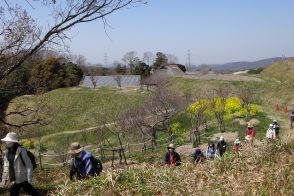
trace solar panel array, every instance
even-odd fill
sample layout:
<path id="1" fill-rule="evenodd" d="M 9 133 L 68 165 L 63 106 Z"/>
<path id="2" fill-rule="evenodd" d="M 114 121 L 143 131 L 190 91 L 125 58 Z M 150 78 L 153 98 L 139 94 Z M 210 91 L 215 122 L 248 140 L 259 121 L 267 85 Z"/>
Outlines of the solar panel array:
<path id="1" fill-rule="evenodd" d="M 96 83 L 96 88 L 101 87 L 118 87 L 118 83 L 115 78 L 120 77 L 121 85 L 123 87 L 136 87 L 140 86 L 141 81 L 141 77 L 138 75 L 118 75 L 116 76 L 93 76 L 91 79 L 91 76 L 85 76 L 84 80 L 81 82 L 80 86 L 83 87 L 94 88 L 93 81 Z"/>

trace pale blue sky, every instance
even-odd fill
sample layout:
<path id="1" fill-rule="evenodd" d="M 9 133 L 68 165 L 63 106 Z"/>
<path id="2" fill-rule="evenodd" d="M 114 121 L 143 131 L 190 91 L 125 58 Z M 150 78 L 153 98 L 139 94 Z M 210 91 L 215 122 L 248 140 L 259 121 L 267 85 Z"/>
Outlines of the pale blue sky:
<path id="1" fill-rule="evenodd" d="M 294 0 L 149 0 L 148 4 L 133 8 L 121 10 L 113 14 L 107 18 L 109 23 L 113 28 L 106 28 L 111 41 L 105 33 L 101 21 L 87 24 L 83 24 L 71 30 L 70 34 L 73 38 L 70 44 L 72 53 L 84 55 L 90 63 L 104 63 L 104 54 L 107 53 L 109 64 L 115 60 L 120 60 L 125 53 L 129 51 L 136 51 L 140 58 L 146 50 L 155 53 L 158 51 L 176 55 L 182 64 L 187 63 L 187 51 L 191 50 L 191 61 L 193 64 L 210 63 L 221 63 L 244 60 L 252 61 L 271 57 L 284 56 L 294 56 Z"/>

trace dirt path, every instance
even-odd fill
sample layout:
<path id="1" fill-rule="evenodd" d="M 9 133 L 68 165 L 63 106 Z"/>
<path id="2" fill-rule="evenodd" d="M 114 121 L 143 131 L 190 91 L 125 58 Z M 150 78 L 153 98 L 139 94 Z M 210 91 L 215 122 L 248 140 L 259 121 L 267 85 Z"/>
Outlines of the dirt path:
<path id="1" fill-rule="evenodd" d="M 41 138 L 41 141 L 44 141 L 44 139 L 48 139 L 48 138 L 60 135 L 69 134 L 79 133 L 83 131 L 90 131 L 96 129 L 100 127 L 103 127 L 101 126 L 94 126 L 96 127 L 91 127 L 83 129 L 77 130 L 71 130 L 59 132 L 51 134 L 46 135 Z M 110 123 L 106 124 L 106 126 L 110 126 L 114 124 L 115 123 Z"/>
<path id="2" fill-rule="evenodd" d="M 195 79 L 210 80 L 219 80 L 236 81 L 254 81 L 259 82 L 263 81 L 259 78 L 248 76 L 239 75 L 231 74 L 208 74 L 206 75 L 186 75 L 182 77 L 187 78 Z"/>
<path id="3" fill-rule="evenodd" d="M 293 139 L 294 137 L 294 129 L 290 129 L 290 122 L 288 114 L 287 114 L 282 111 L 276 111 L 272 109 L 264 109 L 266 113 L 267 113 L 269 118 L 273 120 L 277 120 L 280 126 L 280 136 L 282 140 L 282 142 L 287 142 Z"/>

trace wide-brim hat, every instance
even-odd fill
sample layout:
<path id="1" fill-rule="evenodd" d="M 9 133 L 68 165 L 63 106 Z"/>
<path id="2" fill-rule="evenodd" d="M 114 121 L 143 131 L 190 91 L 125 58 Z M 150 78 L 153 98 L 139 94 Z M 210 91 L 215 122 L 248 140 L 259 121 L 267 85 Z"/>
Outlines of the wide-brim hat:
<path id="1" fill-rule="evenodd" d="M 253 128 L 253 125 L 250 123 L 248 123 L 247 127 L 249 128 Z"/>
<path id="2" fill-rule="evenodd" d="M 167 148 L 168 149 L 175 149 L 173 144 L 169 144 Z"/>
<path id="3" fill-rule="evenodd" d="M 14 132 L 10 132 L 5 136 L 6 137 L 0 140 L 3 142 L 11 142 L 20 144 L 18 137 L 18 135 Z"/>
<path id="4" fill-rule="evenodd" d="M 240 144 L 241 143 L 239 139 L 236 139 L 234 142 L 234 144 Z"/>
<path id="5" fill-rule="evenodd" d="M 75 142 L 71 144 L 70 147 L 70 151 L 69 149 L 68 153 L 73 154 L 77 154 L 84 150 L 84 148 L 80 146 L 81 145 L 77 142 Z"/>

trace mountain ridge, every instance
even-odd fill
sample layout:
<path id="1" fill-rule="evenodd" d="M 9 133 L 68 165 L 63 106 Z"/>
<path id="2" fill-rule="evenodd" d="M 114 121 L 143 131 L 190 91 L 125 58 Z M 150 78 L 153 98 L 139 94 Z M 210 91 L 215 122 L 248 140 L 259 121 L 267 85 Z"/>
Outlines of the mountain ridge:
<path id="1" fill-rule="evenodd" d="M 275 57 L 271 58 L 267 58 L 255 61 L 242 61 L 230 62 L 223 64 L 205 64 L 205 66 L 209 66 L 212 71 L 221 72 L 227 72 L 242 71 L 251 69 L 264 68 L 278 61 L 293 59 L 294 57 Z M 198 69 L 203 66 L 204 66 L 204 64 L 194 67 L 197 69 Z"/>

